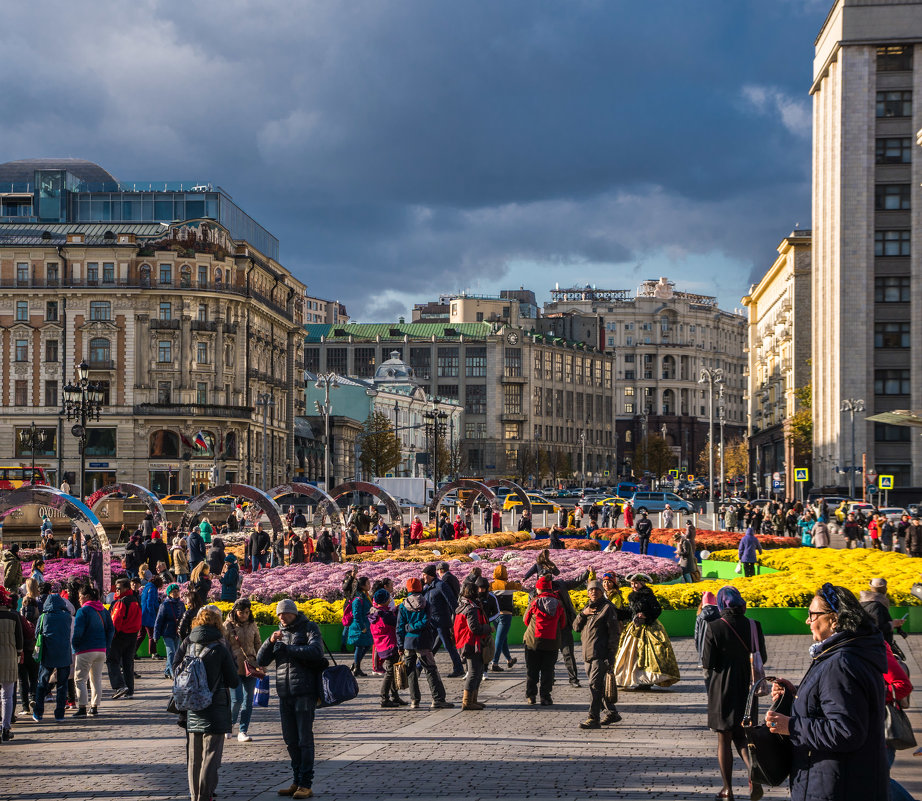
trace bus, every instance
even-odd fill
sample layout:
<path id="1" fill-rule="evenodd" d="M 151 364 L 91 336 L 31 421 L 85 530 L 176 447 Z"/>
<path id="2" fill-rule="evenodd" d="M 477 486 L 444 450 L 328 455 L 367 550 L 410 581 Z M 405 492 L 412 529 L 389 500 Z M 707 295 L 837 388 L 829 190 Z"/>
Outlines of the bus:
<path id="1" fill-rule="evenodd" d="M 14 465 L 6 466 L 0 465 L 0 491 L 8 491 L 18 489 L 25 484 L 29 484 L 29 478 L 33 473 L 32 468 L 28 466 Z M 39 485 L 47 485 L 46 477 L 44 468 L 38 466 L 34 468 L 34 479 L 32 483 Z"/>

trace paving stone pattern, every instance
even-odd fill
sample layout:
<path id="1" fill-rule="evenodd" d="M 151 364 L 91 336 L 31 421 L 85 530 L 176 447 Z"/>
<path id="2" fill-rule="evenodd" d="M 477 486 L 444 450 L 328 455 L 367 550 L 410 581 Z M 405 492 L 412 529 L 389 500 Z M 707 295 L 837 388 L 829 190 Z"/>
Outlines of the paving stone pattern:
<path id="1" fill-rule="evenodd" d="M 355 701 L 319 712 L 316 721 L 317 768 L 314 786 L 317 797 L 333 800 L 367 801 L 409 798 L 561 800 L 606 799 L 711 799 L 720 788 L 716 758 L 716 736 L 706 729 L 705 696 L 691 638 L 678 638 L 674 644 L 684 680 L 667 690 L 622 693 L 619 707 L 625 721 L 601 730 L 578 730 L 588 708 L 588 689 L 570 687 L 559 661 L 553 707 L 525 706 L 523 659 L 510 671 L 490 675 L 479 695 L 490 705 L 484 712 L 428 711 L 425 685 L 422 709 L 380 709 L 377 677 L 360 679 L 361 694 Z M 112 702 L 107 689 L 98 719 L 54 723 L 49 709 L 43 724 L 22 721 L 14 727 L 15 740 L 0 747 L 0 799 L 12 801 L 103 800 L 162 801 L 187 798 L 184 734 L 165 710 L 170 684 L 158 676 L 162 663 L 138 662 L 142 676 L 133 699 Z M 276 697 L 267 709 L 256 708 L 250 730 L 254 742 L 226 741 L 217 799 L 264 801 L 277 798 L 276 790 L 291 783 L 287 753 L 279 732 Z M 808 636 L 769 636 L 769 671 L 797 681 L 807 667 Z M 893 773 L 915 795 L 922 793 L 922 758 L 899 752 Z M 922 637 L 910 637 L 912 675 L 922 677 Z M 748 798 L 743 764 L 737 758 L 735 787 L 738 798 Z M 461 681 L 446 680 L 450 700 L 460 701 Z M 767 799 L 789 798 L 785 788 L 768 789 Z M 922 714 L 909 710 L 917 731 L 922 731 Z M 438 656 L 443 675 L 451 668 L 446 657 Z"/>

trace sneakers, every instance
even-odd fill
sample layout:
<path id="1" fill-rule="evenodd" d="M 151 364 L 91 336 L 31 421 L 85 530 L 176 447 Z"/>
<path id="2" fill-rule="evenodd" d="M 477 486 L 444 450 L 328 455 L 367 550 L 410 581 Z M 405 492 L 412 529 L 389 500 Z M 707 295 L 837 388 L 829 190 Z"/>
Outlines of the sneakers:
<path id="1" fill-rule="evenodd" d="M 601 728 L 600 720 L 592 718 L 588 718 L 579 724 L 580 729 L 597 729 Z"/>
<path id="2" fill-rule="evenodd" d="M 224 734 L 225 740 L 229 740 L 232 739 L 233 736 L 231 732 L 227 732 Z"/>
<path id="3" fill-rule="evenodd" d="M 248 735 L 245 731 L 242 730 L 238 733 L 237 738 L 238 742 L 244 743 L 252 741 L 252 737 Z"/>
<path id="4" fill-rule="evenodd" d="M 420 706 L 420 701 L 418 700 L 411 700 L 410 704 L 410 708 L 413 709 L 418 709 Z"/>
<path id="5" fill-rule="evenodd" d="M 518 662 L 518 659 L 514 657 L 508 660 L 507 661 L 507 668 L 510 669 Z"/>
<path id="6" fill-rule="evenodd" d="M 450 709 L 455 707 L 454 703 L 443 700 L 433 700 L 430 706 L 430 710 L 445 709 Z M 414 702 L 418 707 L 418 702 Z"/>
<path id="7" fill-rule="evenodd" d="M 535 705 L 536 703 L 536 697 L 534 696 L 526 696 L 526 702 L 530 705 Z"/>
<path id="8" fill-rule="evenodd" d="M 571 678 L 569 681 L 570 686 L 577 687 L 581 687 L 579 680 L 575 678 Z"/>
<path id="9" fill-rule="evenodd" d="M 300 787 L 292 794 L 292 798 L 298 799 L 302 799 L 309 798 L 313 797 L 312 788 Z"/>
<path id="10" fill-rule="evenodd" d="M 6 742 L 12 740 L 14 736 L 9 728 L 7 728 L 2 730 L 2 741 Z"/>
<path id="11" fill-rule="evenodd" d="M 462 677 L 466 675 L 463 670 L 453 670 L 451 673 L 447 674 L 447 678 L 458 678 Z"/>
<path id="12" fill-rule="evenodd" d="M 120 699 L 128 695 L 128 691 L 127 687 L 121 687 L 114 692 L 112 696 L 112 700 Z"/>
<path id="13" fill-rule="evenodd" d="M 498 663 L 492 663 L 489 671 L 494 672 L 504 672 L 504 669 L 499 666 Z"/>
<path id="14" fill-rule="evenodd" d="M 35 723 L 41 723 L 41 719 L 34 711 L 31 715 L 32 719 Z"/>
<path id="15" fill-rule="evenodd" d="M 89 712 L 90 716 L 96 717 L 98 714 L 98 710 L 96 706 L 93 706 L 89 708 Z"/>
<path id="16" fill-rule="evenodd" d="M 619 722 L 623 719 L 621 715 L 616 711 L 610 712 L 601 720 L 601 725 L 608 725 Z"/>
<path id="17" fill-rule="evenodd" d="M 550 696 L 546 696 L 548 697 L 542 697 L 540 700 L 540 705 L 545 706 L 550 706 L 553 704 L 552 700 Z"/>
<path id="18" fill-rule="evenodd" d="M 403 699 L 399 695 L 392 697 L 392 701 L 398 706 L 407 706 L 408 702 Z"/>
<path id="19" fill-rule="evenodd" d="M 400 705 L 390 699 L 382 699 L 380 703 L 380 708 L 396 708 L 400 706 Z"/>
<path id="20" fill-rule="evenodd" d="M 86 706 L 80 706 L 77 711 L 71 718 L 84 718 L 88 717 L 87 710 Z"/>

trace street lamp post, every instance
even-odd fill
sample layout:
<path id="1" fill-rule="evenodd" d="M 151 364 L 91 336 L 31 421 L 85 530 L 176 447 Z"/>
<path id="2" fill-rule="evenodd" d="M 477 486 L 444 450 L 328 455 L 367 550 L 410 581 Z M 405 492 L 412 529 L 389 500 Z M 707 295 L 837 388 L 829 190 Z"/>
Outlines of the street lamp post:
<path id="1" fill-rule="evenodd" d="M 444 429 L 444 421 L 448 416 L 448 414 L 438 409 L 439 404 L 438 400 L 434 400 L 432 409 L 424 412 L 422 416 L 428 421 L 431 427 L 433 443 L 433 452 L 432 475 L 434 484 L 436 489 L 440 479 L 439 467 L 438 463 L 439 459 L 439 441 L 440 429 Z"/>
<path id="2" fill-rule="evenodd" d="M 726 478 L 725 467 L 724 440 L 724 428 L 726 411 L 724 397 L 724 388 L 722 384 L 719 388 L 718 399 L 719 440 L 720 470 L 720 496 L 722 502 L 723 500 Z"/>
<path id="3" fill-rule="evenodd" d="M 401 440 L 399 434 L 399 401 L 395 398 L 394 405 L 394 430 L 398 451 L 399 460 L 397 468 L 395 472 L 399 474 L 402 466 L 402 449 Z"/>
<path id="4" fill-rule="evenodd" d="M 44 446 L 46 439 L 46 435 L 44 429 L 37 428 L 33 420 L 28 429 L 20 431 L 19 436 L 20 442 L 23 449 L 27 447 L 31 453 L 31 462 L 30 485 L 35 484 L 35 450 L 36 446 Z"/>
<path id="5" fill-rule="evenodd" d="M 714 475 L 714 405 L 713 400 L 715 384 L 721 384 L 723 380 L 723 370 L 719 368 L 702 368 L 698 384 L 707 382 L 709 390 L 709 398 L 708 402 L 709 412 L 709 435 L 708 440 L 709 462 L 709 503 L 713 509 L 714 497 L 713 479 Z"/>
<path id="6" fill-rule="evenodd" d="M 843 399 L 841 407 L 841 411 L 850 413 L 851 433 L 851 455 L 850 464 L 848 468 L 849 474 L 850 497 L 855 498 L 855 475 L 857 468 L 856 463 L 855 440 L 855 415 L 865 411 L 866 408 L 864 399 Z"/>
<path id="7" fill-rule="evenodd" d="M 275 406 L 275 402 L 272 395 L 268 393 L 258 393 L 256 400 L 256 405 L 262 407 L 262 421 L 263 425 L 262 442 L 262 480 L 261 485 L 263 490 L 268 489 L 267 476 L 267 421 L 268 409 Z"/>
<path id="8" fill-rule="evenodd" d="M 96 383 L 90 384 L 88 378 L 90 368 L 84 360 L 76 367 L 77 381 L 73 384 L 66 385 L 63 389 L 64 410 L 68 421 L 72 420 L 79 421 L 72 427 L 71 432 L 78 440 L 80 456 L 79 497 L 85 499 L 85 455 L 87 435 L 87 421 L 99 420 L 104 395 L 102 390 Z"/>
<path id="9" fill-rule="evenodd" d="M 339 388 L 339 384 L 335 373 L 317 374 L 315 388 L 324 390 L 324 402 L 321 406 L 318 400 L 315 404 L 318 412 L 324 416 L 324 489 L 328 491 L 331 487 L 330 420 L 331 407 L 329 390 Z"/>
<path id="10" fill-rule="evenodd" d="M 586 437 L 585 426 L 580 434 L 581 458 L 580 485 L 585 488 L 586 486 Z"/>
<path id="11" fill-rule="evenodd" d="M 645 473 L 647 470 L 648 462 L 647 451 L 648 447 L 647 438 L 648 423 L 649 413 L 648 409 L 644 406 L 644 412 L 640 415 L 641 419 L 642 435 L 643 459 L 643 468 Z"/>

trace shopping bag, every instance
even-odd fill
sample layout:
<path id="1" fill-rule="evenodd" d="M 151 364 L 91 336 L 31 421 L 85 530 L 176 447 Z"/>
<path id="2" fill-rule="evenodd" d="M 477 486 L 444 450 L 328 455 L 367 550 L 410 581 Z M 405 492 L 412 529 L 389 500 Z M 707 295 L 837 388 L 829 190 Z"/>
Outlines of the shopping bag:
<path id="1" fill-rule="evenodd" d="M 254 701 L 256 706 L 263 707 L 268 707 L 269 703 L 270 684 L 269 675 L 265 675 L 258 679 L 256 687 L 254 691 Z"/>

